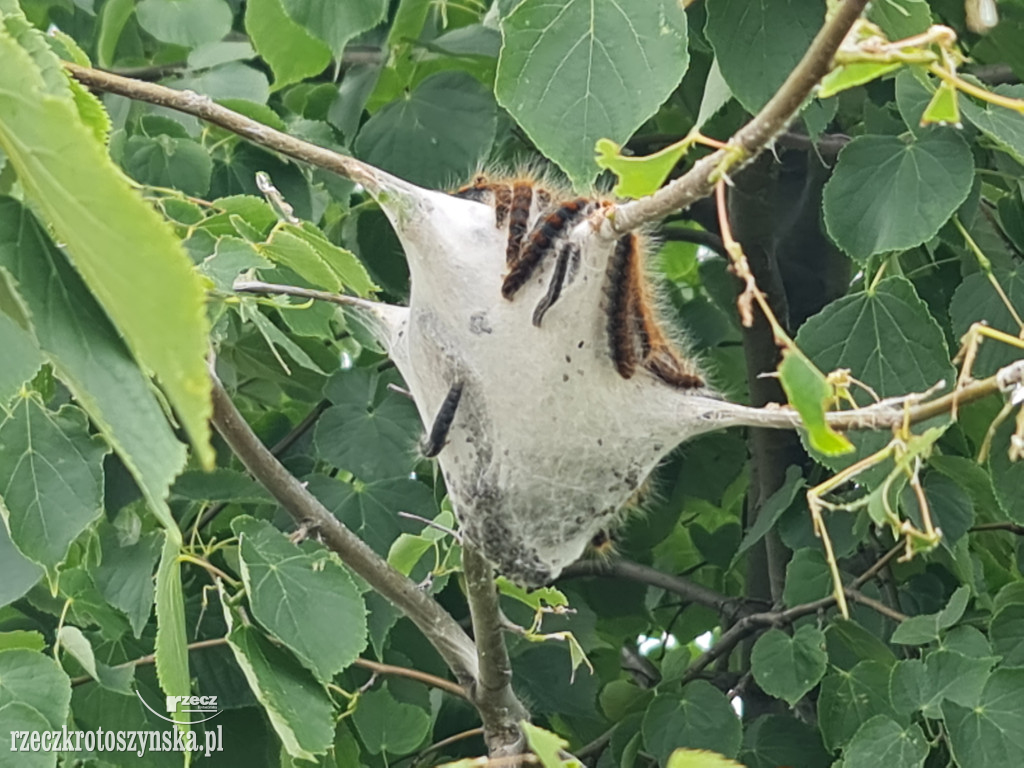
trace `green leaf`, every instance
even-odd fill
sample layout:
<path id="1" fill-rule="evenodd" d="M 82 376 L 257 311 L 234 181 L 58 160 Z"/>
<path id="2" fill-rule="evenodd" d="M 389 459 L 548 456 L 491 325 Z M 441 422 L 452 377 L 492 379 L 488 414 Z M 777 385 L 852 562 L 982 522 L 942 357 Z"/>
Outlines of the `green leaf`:
<path id="1" fill-rule="evenodd" d="M 1024 114 L 1004 107 L 986 103 L 980 105 L 969 99 L 964 99 L 961 105 L 963 115 L 972 123 L 1000 149 L 1009 154 L 1017 161 L 1024 163 Z M 1017 99 L 1024 99 L 1024 85 L 998 85 L 988 89 L 1001 96 Z"/>
<path id="2" fill-rule="evenodd" d="M 264 708 L 285 751 L 293 757 L 315 762 L 315 755 L 325 753 L 334 740 L 334 718 L 331 700 L 320 684 L 285 651 L 269 642 L 254 627 L 238 625 L 229 633 L 228 642 L 254 694 Z"/>
<path id="3" fill-rule="evenodd" d="M 0 425 L 0 512 L 15 544 L 24 555 L 53 572 L 64 559 L 72 542 L 103 512 L 103 479 L 102 462 L 109 449 L 99 436 L 90 436 L 85 413 L 68 404 L 55 413 L 47 411 L 33 396 L 22 397 L 9 418 Z"/>
<path id="4" fill-rule="evenodd" d="M 490 152 L 497 128 L 497 107 L 491 94 L 474 78 L 465 72 L 442 72 L 426 78 L 410 95 L 387 104 L 377 112 L 362 126 L 355 143 L 355 154 L 365 161 L 420 185 L 436 187 L 451 183 L 453 179 L 466 178 Z"/>
<path id="5" fill-rule="evenodd" d="M 110 118 L 99 98 L 76 80 L 70 80 L 69 85 L 74 101 L 80 117 L 85 125 L 90 128 L 96 141 L 104 144 L 108 143 L 112 126 Z"/>
<path id="6" fill-rule="evenodd" d="M 70 622 L 82 627 L 94 625 L 98 627 L 103 640 L 119 642 L 131 627 L 122 613 L 110 605 L 99 591 L 90 572 L 81 566 L 60 571 L 57 589 L 57 599 L 66 600 L 68 607 L 67 617 Z M 64 608 L 55 606 L 57 614 Z M 38 592 L 33 596 L 39 600 Z"/>
<path id="7" fill-rule="evenodd" d="M 502 22 L 503 44 L 498 63 L 495 92 L 498 99 L 541 151 L 565 171 L 577 188 L 587 188 L 599 172 L 592 151 L 598 139 L 605 138 L 622 145 L 656 110 L 677 87 L 688 66 L 686 17 L 676 0 L 654 0 L 624 7 L 613 0 L 568 0 L 559 4 L 541 0 L 523 0 Z"/>
<path id="8" fill-rule="evenodd" d="M 815 0 L 787 0 L 783 3 L 766 0 L 710 0 L 707 9 L 708 18 L 705 33 L 714 50 L 721 73 L 739 102 L 748 111 L 753 113 L 760 109 L 777 90 L 801 58 L 824 21 L 824 7 Z"/>
<path id="9" fill-rule="evenodd" d="M 446 529 L 453 529 L 456 524 L 453 514 L 445 509 L 433 519 L 434 526 L 425 526 L 418 535 L 403 533 L 392 543 L 387 556 L 388 562 L 407 577 L 425 553 L 436 546 L 438 541 L 447 537 Z M 550 605 L 567 605 L 567 600 L 557 589 L 550 587 L 527 591 L 512 584 L 498 576 L 497 584 L 500 591 L 537 608 L 542 601 Z"/>
<path id="10" fill-rule="evenodd" d="M 811 625 L 802 625 L 791 637 L 781 630 L 773 628 L 764 633 L 755 643 L 751 656 L 751 668 L 755 681 L 767 694 L 786 700 L 792 707 L 823 678 L 827 665 L 824 633 Z"/>
<path id="11" fill-rule="evenodd" d="M 926 0 L 878 0 L 871 4 L 866 14 L 868 19 L 879 26 L 891 42 L 902 39 L 924 32 L 932 23 L 931 11 Z"/>
<path id="12" fill-rule="evenodd" d="M 141 0 L 136 7 L 136 16 L 141 27 L 161 41 L 190 48 L 206 43 L 220 40 L 230 31 L 232 20 L 232 10 L 224 0 Z"/>
<path id="13" fill-rule="evenodd" d="M 258 106 L 252 108 L 259 114 L 254 117 L 258 118 L 267 113 L 258 108 L 267 102 L 270 94 L 269 82 L 267 77 L 262 71 L 238 61 L 232 61 L 204 70 L 197 74 L 191 74 L 167 83 L 179 90 L 191 90 L 215 100 L 229 108 L 244 112 L 241 105 L 253 103 Z M 231 160 L 237 159 L 233 155 Z"/>
<path id="14" fill-rule="evenodd" d="M 817 94 L 819 98 L 827 98 L 848 89 L 870 82 L 898 69 L 902 66 L 900 63 L 866 62 L 855 62 L 839 66 L 824 77 Z"/>
<path id="15" fill-rule="evenodd" d="M 43 359 L 35 339 L 9 316 L 0 310 L 0 347 L 3 351 L 4 364 L 0 369 L 0 406 L 5 405 L 24 383 L 33 377 L 43 363 Z"/>
<path id="16" fill-rule="evenodd" d="M 215 199 L 211 205 L 214 214 L 205 219 L 200 226 L 215 236 L 232 235 L 240 234 L 231 220 L 233 216 L 240 217 L 242 221 L 256 231 L 262 238 L 278 221 L 276 213 L 264 199 L 249 195 L 236 195 Z"/>
<path id="17" fill-rule="evenodd" d="M 796 339 L 797 344 L 821 370 L 850 369 L 853 376 L 870 387 L 881 397 L 893 396 L 925 391 L 941 380 L 951 383 L 955 373 L 950 363 L 943 333 L 926 306 L 918 297 L 912 284 L 902 276 L 882 280 L 873 290 L 849 295 L 833 302 L 802 325 Z M 861 435 L 851 435 L 860 457 L 879 449 L 890 439 L 888 435 Z M 834 469 L 852 463 L 853 457 L 829 460 L 825 462 Z M 867 395 L 854 385 L 850 392 L 862 405 L 870 401 Z"/>
<path id="18" fill-rule="evenodd" d="M 953 480 L 938 473 L 929 473 L 924 479 L 923 485 L 933 524 L 941 530 L 944 546 L 949 549 L 966 534 L 974 523 L 975 515 L 974 505 L 969 495 Z M 908 485 L 903 491 L 900 502 L 909 519 L 919 527 L 923 525 L 916 494 Z"/>
<path id="19" fill-rule="evenodd" d="M 322 40 L 330 47 L 334 58 L 340 59 L 346 44 L 351 38 L 371 29 L 385 19 L 388 6 L 387 0 L 347 0 L 340 2 L 333 0 L 284 0 L 283 5 L 288 15 L 313 35 Z"/>
<path id="20" fill-rule="evenodd" d="M 287 266 L 292 269 L 318 289 L 339 293 L 343 288 L 352 291 L 361 296 L 365 296 L 377 289 L 362 264 L 351 252 L 332 243 L 310 224 L 300 226 L 284 224 L 275 230 L 266 244 L 257 245 L 257 250 L 273 262 Z"/>
<path id="21" fill-rule="evenodd" d="M 0 707 L 0 728 L 3 728 L 5 733 L 11 733 L 13 739 L 22 732 L 41 732 L 49 730 L 47 721 L 38 712 L 30 706 L 17 701 L 12 701 Z M 7 758 L 6 752 L 0 759 L 1 768 L 54 768 L 57 764 L 57 754 L 40 752 L 33 753 L 29 752 L 15 763 Z"/>
<path id="22" fill-rule="evenodd" d="M 740 764 L 719 754 L 705 750 L 677 749 L 670 756 L 665 768 L 743 768 Z"/>
<path id="23" fill-rule="evenodd" d="M 739 758 L 747 768 L 777 768 L 781 766 L 822 766 L 828 764 L 829 758 L 821 742 L 821 736 L 818 730 L 795 718 L 776 715 L 767 715 L 759 718 L 745 728 L 743 750 Z"/>
<path id="24" fill-rule="evenodd" d="M 187 695 L 191 693 L 185 614 L 178 541 L 169 534 L 165 539 L 160 562 L 156 575 L 155 600 L 157 627 L 155 646 L 155 664 L 160 687 L 166 695 Z M 178 724 L 182 731 L 188 731 L 188 726 Z"/>
<path id="25" fill-rule="evenodd" d="M 684 686 L 681 696 L 675 693 L 658 695 L 647 708 L 643 719 L 642 730 L 645 748 L 664 763 L 676 748 L 708 749 L 730 757 L 737 755 L 741 740 L 741 724 L 725 696 L 706 681 L 694 681 Z"/>
<path id="26" fill-rule="evenodd" d="M 173 477 L 177 474 L 185 460 L 184 446 L 177 442 L 151 386 L 127 352 L 116 331 L 83 283 L 26 208 L 10 198 L 0 198 L 0 275 L 9 274 L 17 285 L 17 292 L 32 317 L 37 340 L 58 374 L 130 471 L 161 523 L 175 536 L 180 535 L 163 500 Z"/>
<path id="27" fill-rule="evenodd" d="M 325 550 L 306 555 L 269 523 L 242 516 L 232 520 L 232 530 L 240 537 L 239 554 L 242 574 L 253 615 L 264 627 L 296 654 L 299 660 L 325 684 L 351 664 L 365 647 L 367 640 L 366 609 L 359 592 L 346 570 Z"/>
<path id="28" fill-rule="evenodd" d="M 171 489 L 171 496 L 193 501 L 210 503 L 225 501 L 245 503 L 263 503 L 272 502 L 273 497 L 258 483 L 248 475 L 240 471 L 224 468 L 220 468 L 212 472 L 188 471 L 178 477 Z"/>
<path id="29" fill-rule="evenodd" d="M 701 525 L 697 523 L 691 524 L 688 529 L 692 541 L 703 558 L 710 564 L 726 570 L 735 557 L 740 538 L 740 528 L 738 524 L 729 522 L 709 532 Z"/>
<path id="30" fill-rule="evenodd" d="M 967 586 L 961 586 L 955 591 L 944 609 L 938 613 L 914 616 L 902 622 L 896 629 L 890 639 L 892 643 L 907 645 L 921 645 L 938 639 L 941 631 L 953 626 L 962 616 L 970 599 L 971 593 Z"/>
<path id="31" fill-rule="evenodd" d="M 806 485 L 800 467 L 792 465 L 786 468 L 785 478 L 782 484 L 763 504 L 754 523 L 746 533 L 740 543 L 733 561 L 735 563 L 752 546 L 762 539 L 775 524 L 781 516 L 793 503 L 798 493 Z"/>
<path id="32" fill-rule="evenodd" d="M 99 29 L 96 48 L 97 63 L 101 67 L 108 68 L 112 66 L 117 45 L 124 28 L 134 11 L 135 4 L 134 0 L 109 0 L 102 5 L 99 16 Z"/>
<path id="33" fill-rule="evenodd" d="M 909 715 L 925 706 L 928 702 L 932 686 L 927 676 L 927 671 L 923 661 L 919 659 L 899 660 L 892 666 L 889 689 L 894 710 L 901 715 Z"/>
<path id="34" fill-rule="evenodd" d="M 28 197 L 67 247 L 76 267 L 145 370 L 156 375 L 196 449 L 199 460 L 205 467 L 213 464 L 214 455 L 209 443 L 210 385 L 205 363 L 209 330 L 202 287 L 170 226 L 133 190 L 89 129 L 82 123 L 69 96 L 52 96 L 45 93 L 42 78 L 28 56 L 7 34 L 0 29 L 0 58 L 6 63 L 0 70 L 0 142 Z"/>
<path id="35" fill-rule="evenodd" d="M 327 409 L 319 419 L 314 434 L 314 443 L 320 457 L 334 466 L 351 472 L 365 482 L 408 476 L 416 460 L 416 440 L 420 430 L 418 415 L 412 403 L 398 395 L 391 394 L 377 405 L 356 400 L 335 405 Z"/>
<path id="36" fill-rule="evenodd" d="M 257 54 L 250 42 L 245 40 L 237 40 L 235 41 L 218 41 L 204 44 L 190 51 L 188 58 L 188 66 L 193 69 L 202 69 L 217 66 L 231 61 L 248 60 L 255 58 Z"/>
<path id="37" fill-rule="evenodd" d="M 951 129 L 928 131 L 913 139 L 891 136 L 859 136 L 846 145 L 840 153 L 834 174 L 826 185 L 823 198 L 824 217 L 829 236 L 846 252 L 860 262 L 877 253 L 906 250 L 931 239 L 967 197 L 973 183 L 974 165 L 970 149 L 962 137 Z"/>
<path id="38" fill-rule="evenodd" d="M 208 192 L 214 163 L 207 150 L 191 138 L 176 138 L 163 134 L 153 136 L 136 135 L 129 138 L 124 147 L 123 162 L 125 170 L 140 183 L 152 186 L 174 188 L 191 195 L 202 196 Z"/>
<path id="39" fill-rule="evenodd" d="M 889 667 L 874 660 L 860 661 L 851 671 L 833 670 L 823 679 L 818 700 L 817 712 L 822 736 L 826 749 L 833 751 L 846 743 L 858 730 L 864 722 L 876 715 L 886 715 L 897 718 L 889 696 Z"/>
<path id="40" fill-rule="evenodd" d="M 70 680 L 54 659 L 41 653 L 23 649 L 11 649 L 0 652 L 0 725 L 7 719 L 10 706 L 17 704 L 23 705 L 35 713 L 49 730 L 59 730 L 67 723 L 71 694 Z M 5 736 L 11 732 L 5 728 Z"/>
<path id="41" fill-rule="evenodd" d="M 939 706 L 945 699 L 963 706 L 975 706 L 979 701 L 983 688 L 989 677 L 990 670 L 997 660 L 993 657 L 981 658 L 972 658 L 954 650 L 940 649 L 928 655 L 925 661 L 925 689 L 927 695 L 920 707 L 928 717 L 938 719 L 941 715 Z"/>
<path id="42" fill-rule="evenodd" d="M 929 752 L 929 745 L 920 727 L 916 723 L 904 728 L 886 715 L 878 715 L 865 722 L 850 741 L 843 753 L 843 768 L 876 768 L 881 765 L 890 768 L 921 768 Z"/>
<path id="43" fill-rule="evenodd" d="M 419 746 L 427 735 L 431 724 L 430 713 L 421 707 L 395 698 L 387 685 L 360 696 L 352 719 L 368 751 L 377 754 L 385 753 L 403 755 L 411 752 Z"/>
<path id="44" fill-rule="evenodd" d="M 989 631 L 995 653 L 1002 655 L 1005 666 L 1024 666 L 1024 604 L 1008 604 L 993 615 Z M 958 702 L 967 706 L 967 702 Z"/>
<path id="45" fill-rule="evenodd" d="M 981 272 L 976 272 L 965 277 L 957 287 L 949 306 L 949 313 L 953 333 L 958 339 L 963 337 L 974 322 L 982 322 L 997 330 L 1016 336 L 1020 330 L 1010 311 L 987 275 Z M 989 339 L 980 345 L 970 373 L 975 379 L 991 375 L 998 369 L 1024 357 L 1024 351 L 1017 347 Z M 1024 312 L 1024 271 L 1016 266 L 1011 270 L 993 268 L 992 277 L 1005 294 L 1016 313 Z"/>
<path id="46" fill-rule="evenodd" d="M 58 632 L 57 642 L 60 647 L 72 656 L 91 678 L 106 689 L 129 696 L 135 695 L 130 686 L 134 673 L 134 666 L 111 667 L 97 661 L 92 645 L 78 627 L 65 625 Z"/>
<path id="47" fill-rule="evenodd" d="M 859 661 L 869 659 L 876 661 L 889 668 L 897 661 L 891 649 L 874 634 L 852 620 L 835 619 L 826 627 L 825 632 L 830 664 L 845 670 L 852 669 Z"/>
<path id="48" fill-rule="evenodd" d="M 928 125 L 936 124 L 960 127 L 960 114 L 958 92 L 954 86 L 944 80 L 939 86 L 923 113 L 921 119 L 921 125 Z"/>
<path id="49" fill-rule="evenodd" d="M 607 139 L 600 139 L 596 144 L 596 162 L 599 167 L 614 172 L 619 180 L 612 193 L 618 197 L 639 198 L 653 193 L 664 183 L 672 169 L 691 147 L 689 143 L 682 141 L 671 145 L 651 155 L 639 157 L 621 155 L 621 147 Z"/>
<path id="50" fill-rule="evenodd" d="M 944 702 L 942 708 L 952 753 L 960 768 L 989 768 L 996 765 L 1010 766 L 1024 764 L 1024 700 L 1019 693 L 1024 687 L 1024 669 L 1014 668 L 998 669 L 989 679 L 976 706 L 964 707 L 951 701 Z"/>
<path id="51" fill-rule="evenodd" d="M 246 5 L 245 18 L 245 28 L 256 50 L 270 68 L 274 75 L 273 89 L 277 90 L 288 84 L 299 82 L 324 70 L 331 61 L 331 49 L 302 26 L 291 19 L 286 13 L 281 0 L 249 0 Z"/>
<path id="52" fill-rule="evenodd" d="M 386 556 L 393 543 L 403 531 L 410 532 L 418 527 L 411 521 L 397 516 L 399 510 L 432 520 L 437 513 L 437 505 L 430 489 L 420 482 L 405 478 L 393 478 L 371 483 L 350 483 L 322 475 L 313 475 L 309 481 L 309 488 L 336 517 L 352 530 L 380 555 Z"/>
<path id="53" fill-rule="evenodd" d="M 226 293 L 231 292 L 235 281 L 241 273 L 252 269 L 273 267 L 272 263 L 258 253 L 252 244 L 236 237 L 225 236 L 218 239 L 214 253 L 203 261 L 198 267 L 199 271 L 211 278 L 218 289 Z"/>
<path id="54" fill-rule="evenodd" d="M 164 531 L 156 530 L 126 541 L 113 525 L 102 523 L 100 527 L 100 542 L 102 562 L 92 570 L 96 586 L 108 603 L 118 609 L 129 618 L 135 638 L 140 637 L 152 613 L 154 601 L 154 589 L 153 574 L 164 543 Z"/>
<path id="55" fill-rule="evenodd" d="M 568 746 L 568 742 L 555 734 L 533 725 L 527 721 L 523 721 L 521 725 L 529 747 L 539 759 L 541 765 L 545 768 L 553 768 L 574 767 L 582 765 L 575 760 L 563 760 L 560 753 Z"/>
<path id="56" fill-rule="evenodd" d="M 832 401 L 833 392 L 824 375 L 799 348 L 790 346 L 783 351 L 783 361 L 778 368 L 779 378 L 790 405 L 797 410 L 806 429 L 808 441 L 813 448 L 828 456 L 834 456 L 850 452 L 854 448 L 848 439 L 828 426 L 825 415 L 826 408 Z"/>
<path id="57" fill-rule="evenodd" d="M 7 632 L 0 632 L 0 651 L 16 649 L 24 649 L 34 651 L 42 651 L 46 646 L 46 641 L 41 633 L 37 631 L 16 630 Z"/>

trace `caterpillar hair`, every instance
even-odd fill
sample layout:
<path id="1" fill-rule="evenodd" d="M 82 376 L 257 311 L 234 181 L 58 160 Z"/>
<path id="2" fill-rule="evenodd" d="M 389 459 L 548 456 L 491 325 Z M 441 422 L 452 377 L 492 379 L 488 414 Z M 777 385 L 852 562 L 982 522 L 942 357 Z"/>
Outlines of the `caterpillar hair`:
<path id="1" fill-rule="evenodd" d="M 630 273 L 637 258 L 638 239 L 635 234 L 630 233 L 618 239 L 608 265 L 607 276 L 608 280 L 605 290 L 608 299 L 607 320 L 607 330 L 612 360 L 618 372 L 623 378 L 628 379 L 634 375 L 637 361 L 633 329 L 633 299 Z"/>
<path id="2" fill-rule="evenodd" d="M 472 182 L 457 189 L 451 193 L 452 196 L 477 202 L 487 203 L 492 191 L 492 186 L 485 175 L 479 174 L 473 178 Z"/>
<path id="3" fill-rule="evenodd" d="M 506 299 L 512 299 L 517 291 L 527 282 L 542 259 L 550 250 L 556 239 L 567 231 L 593 209 L 594 202 L 588 198 L 580 197 L 562 204 L 552 212 L 537 221 L 530 233 L 517 259 L 503 281 L 502 294 Z"/>
<path id="4" fill-rule="evenodd" d="M 548 289 L 545 295 L 537 305 L 533 314 L 533 326 L 540 327 L 543 317 L 559 298 L 562 288 L 565 283 L 570 261 L 579 260 L 579 245 L 569 242 L 564 245 L 560 251 Z"/>
<path id="5" fill-rule="evenodd" d="M 506 253 L 506 264 L 511 265 L 515 264 L 519 257 L 523 238 L 526 234 L 529 223 L 531 206 L 533 201 L 533 182 L 525 180 L 521 180 L 514 183 L 511 192 L 511 203 L 507 213 L 509 230 Z"/>
<path id="6" fill-rule="evenodd" d="M 496 225 L 497 229 L 503 229 L 508 221 L 513 199 L 513 188 L 509 185 L 505 183 L 495 183 L 493 187 L 494 193 L 494 201 Z"/>
<path id="7" fill-rule="evenodd" d="M 610 530 L 601 530 L 592 538 L 589 544 L 590 552 L 600 558 L 604 559 L 609 558 L 616 553 L 616 542 Z"/>
<path id="8" fill-rule="evenodd" d="M 437 413 L 429 433 L 421 446 L 422 453 L 427 458 L 434 458 L 440 453 L 444 446 L 453 423 L 462 394 L 463 386 L 462 382 L 456 382 L 449 390 Z"/>

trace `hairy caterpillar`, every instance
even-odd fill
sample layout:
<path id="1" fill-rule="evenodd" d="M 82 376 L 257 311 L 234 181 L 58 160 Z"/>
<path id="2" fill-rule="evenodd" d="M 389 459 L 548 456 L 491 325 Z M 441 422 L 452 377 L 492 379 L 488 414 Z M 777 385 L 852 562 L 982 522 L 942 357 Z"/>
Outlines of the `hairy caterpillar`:
<path id="1" fill-rule="evenodd" d="M 440 449 L 438 457 L 464 539 L 476 545 L 504 576 L 529 587 L 548 583 L 582 554 L 596 535 L 616 529 L 624 506 L 664 455 L 682 440 L 721 425 L 700 414 L 717 412 L 696 364 L 675 348 L 660 324 L 643 265 L 645 238 L 632 234 L 610 237 L 602 232 L 603 212 L 612 202 L 599 196 L 579 196 L 549 181 L 522 174 L 509 177 L 479 176 L 451 194 L 429 192 L 390 180 L 387 211 L 406 250 L 412 279 L 410 305 L 388 342 L 389 352 L 403 374 L 430 434 L 425 444 L 428 453 Z"/>

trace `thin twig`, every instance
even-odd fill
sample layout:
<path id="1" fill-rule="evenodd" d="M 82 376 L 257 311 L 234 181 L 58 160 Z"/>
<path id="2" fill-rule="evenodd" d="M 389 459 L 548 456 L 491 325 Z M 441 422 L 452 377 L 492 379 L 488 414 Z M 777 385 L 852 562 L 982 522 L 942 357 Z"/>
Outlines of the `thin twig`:
<path id="1" fill-rule="evenodd" d="M 693 581 L 662 572 L 654 568 L 624 559 L 587 559 L 577 561 L 563 570 L 560 578 L 564 579 L 588 576 L 598 576 L 614 578 L 622 578 L 660 588 L 677 595 L 690 602 L 705 606 L 724 613 L 740 603 L 739 599 L 727 596 Z"/>
<path id="2" fill-rule="evenodd" d="M 190 651 L 219 646 L 223 645 L 227 643 L 227 637 L 220 637 L 193 642 L 187 645 L 186 649 Z M 155 663 L 156 658 L 156 654 L 149 654 L 121 664 L 115 665 L 112 669 L 150 665 Z M 71 686 L 74 687 L 94 681 L 94 678 L 90 675 L 86 674 L 81 676 L 71 678 Z"/>
<path id="3" fill-rule="evenodd" d="M 897 622 L 902 622 L 907 620 L 908 616 L 890 607 L 889 606 L 854 589 L 846 588 L 844 591 L 847 596 L 856 602 L 872 609 L 880 614 Z"/>
<path id="4" fill-rule="evenodd" d="M 378 675 L 386 675 L 403 677 L 421 682 L 427 685 L 447 692 L 464 699 L 470 698 L 462 687 L 455 683 L 428 673 L 405 667 L 387 664 L 367 659 L 358 658 L 352 663 L 356 666 L 369 670 Z"/>
<path id="5" fill-rule="evenodd" d="M 482 736 L 484 732 L 482 727 L 476 727 L 452 735 L 428 746 L 420 750 L 413 758 L 412 763 L 414 765 L 428 755 L 460 741 L 477 736 Z"/>
<path id="6" fill-rule="evenodd" d="M 367 659 L 357 658 L 352 665 L 371 670 L 375 674 L 405 677 L 451 693 L 462 698 L 467 698 L 465 690 L 451 681 L 414 669 L 381 663 Z M 227 644 L 227 637 L 220 637 L 201 640 L 189 644 L 185 647 L 190 651 L 221 646 Z M 156 662 L 156 654 L 148 654 L 131 661 L 117 665 L 112 669 L 150 665 Z M 87 683 L 95 679 L 89 675 L 84 675 L 70 679 L 73 687 Z"/>
<path id="7" fill-rule="evenodd" d="M 688 668 L 681 681 L 683 685 L 698 677 L 706 668 L 718 659 L 728 654 L 746 637 L 760 630 L 775 626 L 786 626 L 805 616 L 814 614 L 832 607 L 836 604 L 836 597 L 833 595 L 780 611 L 770 611 L 752 614 L 743 617 L 725 631 L 714 645 L 695 660 Z M 861 596 L 857 589 L 876 575 L 895 557 L 903 550 L 902 543 L 891 549 L 843 590 L 849 595 L 851 591 Z M 878 610 L 877 605 L 881 605 L 886 615 L 898 621 L 905 620 L 905 616 L 881 604 L 869 606 Z"/>
<path id="8" fill-rule="evenodd" d="M 658 233 L 658 239 L 665 241 L 671 241 L 693 243 L 708 248 L 724 258 L 727 256 L 721 237 L 714 233 L 703 230 L 679 228 L 663 228 Z"/>
<path id="9" fill-rule="evenodd" d="M 1006 531 L 1019 536 L 1024 536 L 1024 525 L 1007 521 L 999 522 L 984 523 L 973 526 L 969 529 L 969 532 L 1002 531 Z"/>
<path id="10" fill-rule="evenodd" d="M 247 280 L 237 280 L 232 287 L 236 292 L 245 293 L 289 295 L 299 298 L 324 301 L 336 304 L 343 307 L 348 307 L 370 311 L 376 311 L 383 305 L 379 302 L 327 291 Z"/>
<path id="11" fill-rule="evenodd" d="M 73 77 L 88 87 L 169 108 L 189 114 L 224 128 L 255 143 L 293 158 L 334 172 L 358 182 L 373 182 L 380 172 L 354 158 L 340 154 L 293 137 L 217 104 L 210 97 L 190 91 L 182 91 L 64 62 L 64 66 Z"/>
<path id="12" fill-rule="evenodd" d="M 475 684 L 477 673 L 476 654 L 472 642 L 455 620 L 435 601 L 378 555 L 328 511 L 277 459 L 262 443 L 237 410 L 219 380 L 213 375 L 213 424 L 248 470 L 277 500 L 298 524 L 316 528 L 321 540 L 379 593 L 401 610 L 421 631 L 445 661 L 461 685 L 468 690 Z"/>
<path id="13" fill-rule="evenodd" d="M 512 670 L 504 640 L 502 616 L 492 566 L 472 544 L 465 542 L 462 551 L 462 561 L 478 659 L 477 683 L 471 690 L 471 699 L 481 715 L 489 752 L 492 758 L 520 754 L 525 746 L 525 740 L 518 724 L 529 716 L 511 688 Z"/>

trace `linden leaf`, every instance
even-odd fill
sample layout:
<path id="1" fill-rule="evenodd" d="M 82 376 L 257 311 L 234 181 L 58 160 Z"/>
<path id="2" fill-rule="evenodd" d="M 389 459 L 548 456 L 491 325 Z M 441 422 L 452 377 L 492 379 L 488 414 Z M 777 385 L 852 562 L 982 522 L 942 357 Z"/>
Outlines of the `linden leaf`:
<path id="1" fill-rule="evenodd" d="M 639 198 L 650 194 L 660 188 L 679 159 L 688 151 L 690 144 L 686 139 L 668 146 L 656 153 L 642 157 L 633 157 L 623 156 L 619 145 L 608 139 L 599 139 L 596 144 L 596 161 L 598 166 L 611 171 L 616 174 L 619 180 L 613 191 L 616 196 L 626 198 Z"/>

